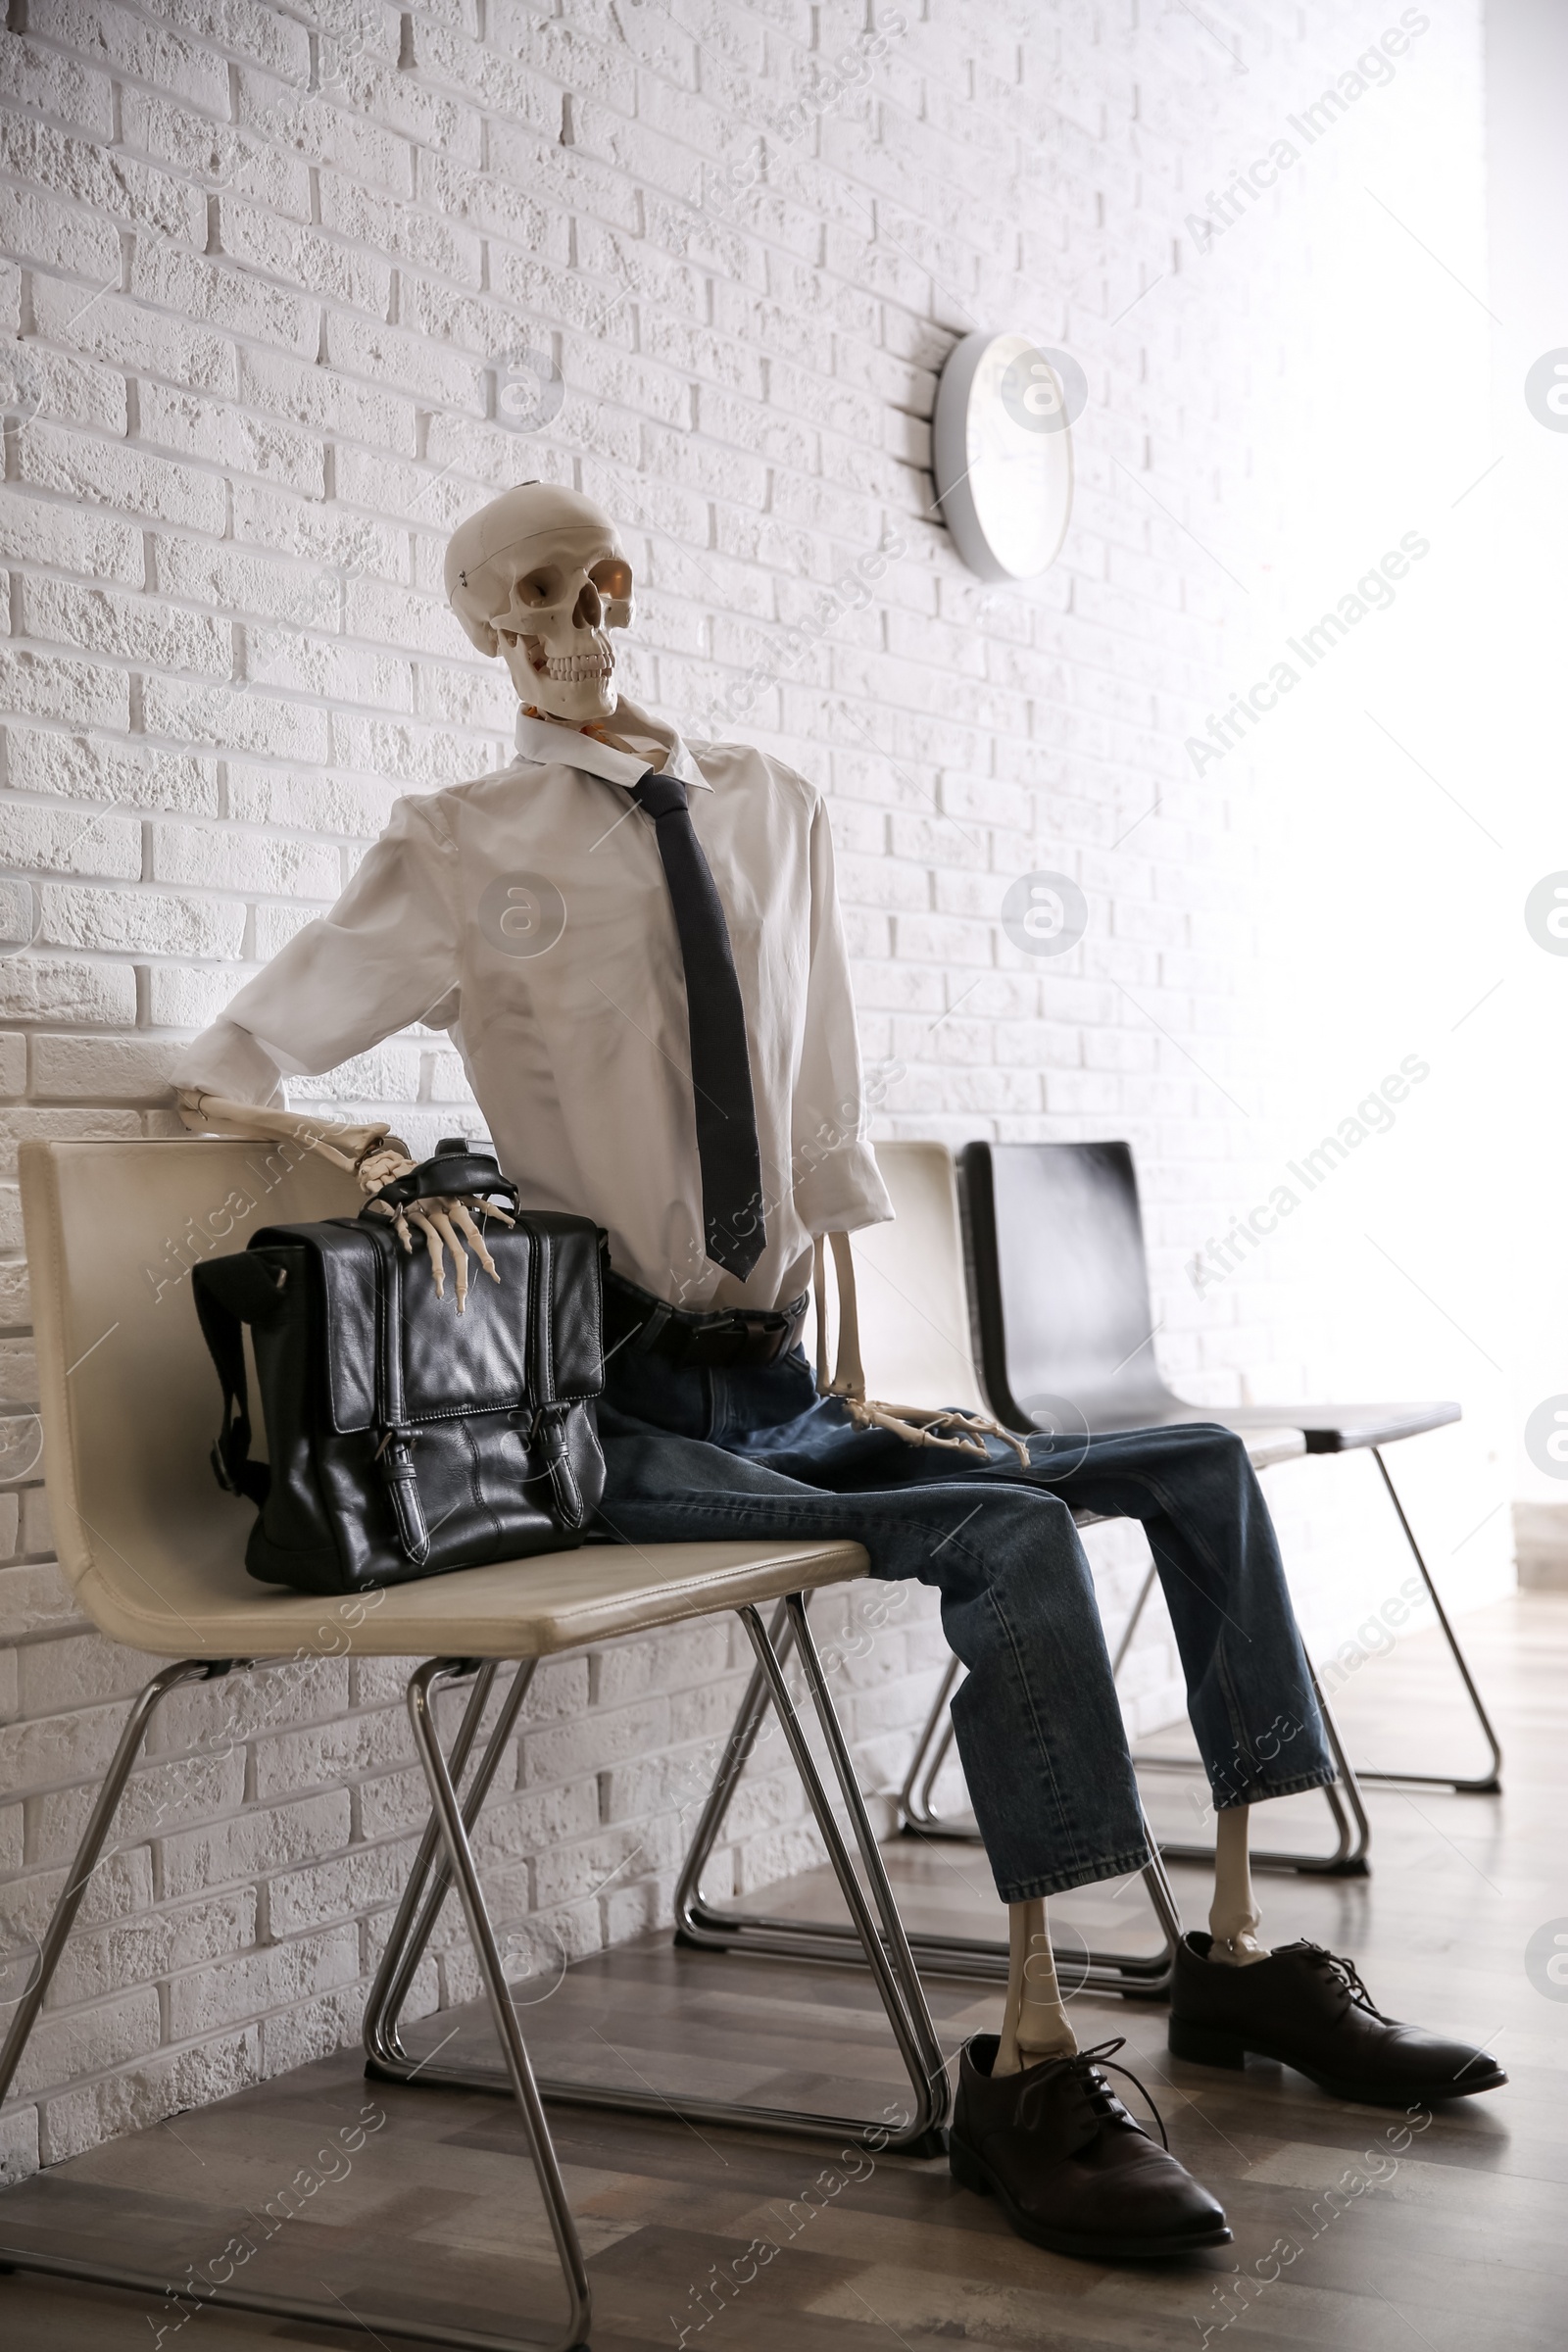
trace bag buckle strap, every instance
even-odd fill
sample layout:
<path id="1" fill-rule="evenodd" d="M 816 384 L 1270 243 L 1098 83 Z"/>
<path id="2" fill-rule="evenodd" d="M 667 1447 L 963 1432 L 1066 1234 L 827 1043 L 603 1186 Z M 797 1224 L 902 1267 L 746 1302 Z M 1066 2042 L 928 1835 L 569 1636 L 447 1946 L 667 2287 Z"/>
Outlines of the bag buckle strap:
<path id="1" fill-rule="evenodd" d="M 559 1515 L 565 1528 L 574 1531 L 585 1523 L 588 1509 L 571 1461 L 565 1425 L 571 1406 L 554 1402 L 540 1405 L 533 1414 L 529 1446 L 543 1456 Z"/>
<path id="2" fill-rule="evenodd" d="M 430 1553 L 430 1538 L 422 1511 L 413 1456 L 418 1434 L 406 1425 L 390 1424 L 384 1428 L 372 1458 L 379 1464 L 397 1527 L 400 1547 L 413 1566 L 423 1566 Z"/>

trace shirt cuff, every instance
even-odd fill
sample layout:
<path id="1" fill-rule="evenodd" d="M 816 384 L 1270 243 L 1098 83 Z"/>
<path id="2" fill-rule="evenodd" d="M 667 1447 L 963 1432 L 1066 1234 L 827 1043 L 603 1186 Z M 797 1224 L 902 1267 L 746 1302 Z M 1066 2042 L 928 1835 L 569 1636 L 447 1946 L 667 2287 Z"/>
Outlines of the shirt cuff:
<path id="1" fill-rule="evenodd" d="M 801 1221 L 813 1237 L 839 1231 L 848 1233 L 893 1219 L 895 1213 L 870 1146 L 856 1141 L 829 1153 L 799 1176 L 794 1187 L 794 1204 Z"/>
<path id="2" fill-rule="evenodd" d="M 223 1099 L 264 1107 L 285 1103 L 279 1067 L 264 1046 L 248 1031 L 226 1018 L 220 1018 L 180 1054 L 173 1064 L 172 1076 L 175 1087 L 199 1089 Z"/>

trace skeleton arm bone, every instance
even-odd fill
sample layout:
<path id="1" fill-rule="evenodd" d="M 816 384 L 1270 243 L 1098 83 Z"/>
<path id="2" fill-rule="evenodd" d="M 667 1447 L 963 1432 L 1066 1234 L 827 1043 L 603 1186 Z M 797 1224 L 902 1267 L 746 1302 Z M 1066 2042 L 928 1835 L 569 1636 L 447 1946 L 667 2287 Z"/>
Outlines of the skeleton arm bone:
<path id="1" fill-rule="evenodd" d="M 816 1380 L 818 1395 L 838 1396 L 858 1427 L 885 1429 L 912 1446 L 956 1450 L 983 1461 L 989 1459 L 986 1437 L 996 1437 L 1013 1448 L 1025 1470 L 1031 1467 L 1025 1442 L 989 1415 L 950 1409 L 890 1405 L 867 1398 L 859 1347 L 856 1286 L 850 1235 L 836 1231 L 826 1238 L 832 1244 L 839 1302 L 839 1328 L 836 1368 L 830 1381 L 827 1366 L 825 1252 L 823 1237 L 815 1239 L 813 1266 L 816 1313 Z"/>
<path id="2" fill-rule="evenodd" d="M 182 1123 L 194 1133 L 218 1133 L 266 1142 L 286 1141 L 315 1152 L 356 1177 L 373 1211 L 392 1220 L 402 1249 L 413 1254 L 415 1227 L 425 1239 L 438 1298 L 445 1295 L 445 1249 L 452 1252 L 457 1308 L 465 1312 L 469 1279 L 468 1248 L 494 1281 L 501 1280 L 466 1196 L 433 1196 L 399 1209 L 375 1198 L 381 1188 L 417 1166 L 401 1138 L 392 1135 L 385 1121 L 352 1125 L 326 1118 L 230 1101 L 200 1088 L 180 1088 L 175 1100 Z M 508 1212 L 476 1200 L 472 1203 L 482 1217 L 494 1215 L 511 1224 Z"/>
<path id="3" fill-rule="evenodd" d="M 357 1175 L 373 1152 L 399 1156 L 400 1168 L 385 1167 L 375 1178 L 377 1185 L 414 1164 L 402 1140 L 391 1135 L 386 1121 L 354 1126 L 337 1120 L 228 1100 L 200 1087 L 180 1087 L 176 1094 L 176 1106 L 183 1125 L 192 1133 L 230 1135 L 248 1140 L 296 1142 L 306 1151 L 315 1151 L 345 1171 Z"/>

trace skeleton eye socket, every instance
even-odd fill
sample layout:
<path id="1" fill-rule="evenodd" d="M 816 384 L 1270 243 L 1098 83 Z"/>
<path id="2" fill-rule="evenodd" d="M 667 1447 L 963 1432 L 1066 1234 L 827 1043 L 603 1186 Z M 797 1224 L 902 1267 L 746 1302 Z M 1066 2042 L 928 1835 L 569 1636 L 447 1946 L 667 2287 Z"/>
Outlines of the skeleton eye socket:
<path id="1" fill-rule="evenodd" d="M 588 576 L 607 603 L 627 600 L 632 592 L 632 573 L 630 564 L 621 557 L 604 559 L 590 567 Z"/>
<path id="2" fill-rule="evenodd" d="M 531 609 L 543 609 L 559 601 L 564 584 L 562 572 L 557 566 L 547 564 L 518 579 L 514 591 L 516 602 Z"/>

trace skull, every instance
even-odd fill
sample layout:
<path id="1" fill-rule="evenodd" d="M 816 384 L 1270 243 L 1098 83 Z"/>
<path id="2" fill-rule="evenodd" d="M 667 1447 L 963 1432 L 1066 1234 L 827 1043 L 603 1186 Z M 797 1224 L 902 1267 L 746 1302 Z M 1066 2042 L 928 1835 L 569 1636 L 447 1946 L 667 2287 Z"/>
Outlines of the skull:
<path id="1" fill-rule="evenodd" d="M 633 574 L 609 515 L 581 494 L 543 483 L 528 483 L 498 497 L 460 526 L 449 543 L 444 573 L 449 599 L 470 639 L 483 653 L 503 655 L 521 702 L 551 716 L 576 725 L 610 715 L 615 710 L 614 649 L 608 632 L 632 622 Z"/>

